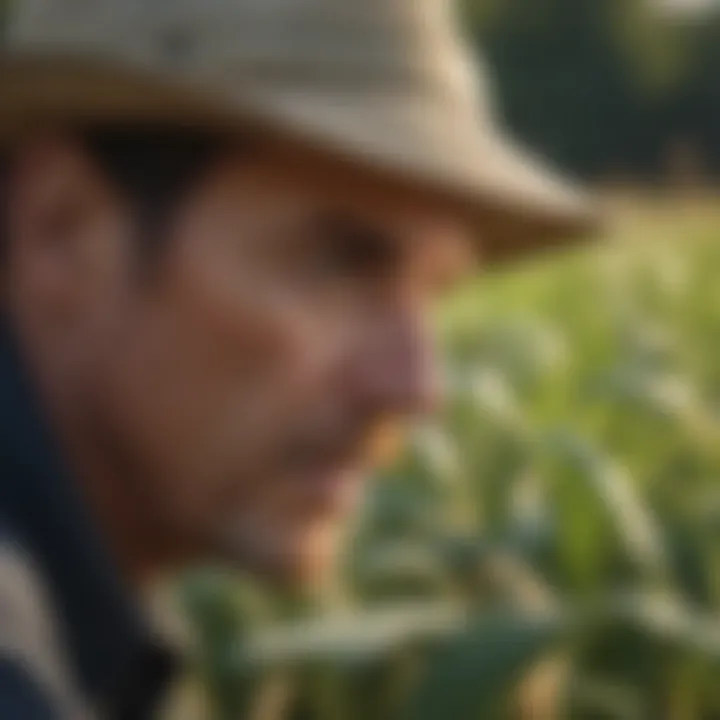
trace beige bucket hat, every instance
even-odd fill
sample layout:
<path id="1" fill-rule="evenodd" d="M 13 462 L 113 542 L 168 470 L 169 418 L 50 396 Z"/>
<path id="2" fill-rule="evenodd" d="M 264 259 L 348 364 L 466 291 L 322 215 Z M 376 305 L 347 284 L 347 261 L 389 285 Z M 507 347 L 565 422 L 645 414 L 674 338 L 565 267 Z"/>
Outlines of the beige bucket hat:
<path id="1" fill-rule="evenodd" d="M 392 179 L 443 195 L 473 212 L 486 258 L 492 262 L 585 235 L 594 225 L 595 212 L 573 184 L 564 181 L 505 137 L 495 119 L 487 80 L 457 31 L 448 0 L 16 0 L 8 22 L 0 63 L 0 138 L 6 142 L 31 122 L 55 120 L 66 122 L 159 122 L 172 124 L 267 128 Z"/>

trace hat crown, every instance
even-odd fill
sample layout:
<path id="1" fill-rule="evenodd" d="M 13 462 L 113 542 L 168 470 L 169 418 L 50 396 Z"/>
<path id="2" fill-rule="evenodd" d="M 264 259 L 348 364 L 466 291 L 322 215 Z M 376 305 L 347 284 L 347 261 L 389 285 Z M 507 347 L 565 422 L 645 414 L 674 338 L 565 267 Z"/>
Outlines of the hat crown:
<path id="1" fill-rule="evenodd" d="M 586 227 L 588 209 L 583 197 L 506 137 L 495 117 L 485 74 L 455 26 L 452 0 L 9 0 L 14 8 L 6 25 L 6 48 L 0 55 L 0 140 L 10 143 L 37 119 L 62 123 L 122 122 L 157 122 L 183 127 L 197 125 L 228 130 L 266 127 L 269 131 L 405 184 L 413 184 L 451 199 L 480 220 L 497 257 L 519 252 L 528 237 Z"/>
<path id="2" fill-rule="evenodd" d="M 357 89 L 414 93 L 451 94 L 455 101 L 476 105 L 485 98 L 478 96 L 478 78 L 467 48 L 460 40 L 454 23 L 452 3 L 447 0 L 227 0 L 18 0 L 7 33 L 7 44 L 18 49 L 66 51 L 75 55 L 85 54 L 147 66 L 157 71 L 181 72 L 211 83 L 272 83 L 300 91 L 305 86 L 333 85 L 342 92 Z"/>

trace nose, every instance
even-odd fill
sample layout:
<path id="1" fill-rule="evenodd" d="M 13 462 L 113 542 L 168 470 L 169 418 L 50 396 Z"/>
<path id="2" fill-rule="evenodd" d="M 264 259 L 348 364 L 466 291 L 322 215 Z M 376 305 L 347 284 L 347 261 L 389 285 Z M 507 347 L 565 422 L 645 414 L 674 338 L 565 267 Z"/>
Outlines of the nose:
<path id="1" fill-rule="evenodd" d="M 409 417 L 420 417 L 436 412 L 442 398 L 442 377 L 437 355 L 436 342 L 426 315 L 417 309 L 410 307 L 385 313 L 375 320 L 359 342 L 360 346 L 354 354 L 352 376 L 355 390 L 363 404 L 375 414 Z"/>

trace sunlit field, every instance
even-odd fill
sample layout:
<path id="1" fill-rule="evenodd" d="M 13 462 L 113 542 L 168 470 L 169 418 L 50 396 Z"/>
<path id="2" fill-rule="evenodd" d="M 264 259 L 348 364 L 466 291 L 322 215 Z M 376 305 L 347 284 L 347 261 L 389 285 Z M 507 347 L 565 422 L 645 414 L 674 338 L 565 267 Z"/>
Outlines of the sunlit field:
<path id="1" fill-rule="evenodd" d="M 437 426 L 420 429 L 399 465 L 377 481 L 351 540 L 348 560 L 335 584 L 310 602 L 271 597 L 257 587 L 208 572 L 191 579 L 181 593 L 204 643 L 198 666 L 218 719 L 425 720 L 476 718 L 556 718 L 686 720 L 720 717 L 720 230 L 720 201 L 621 198 L 612 201 L 612 221 L 601 245 L 547 257 L 524 266 L 481 276 L 475 286 L 450 299 L 442 312 L 451 401 Z"/>

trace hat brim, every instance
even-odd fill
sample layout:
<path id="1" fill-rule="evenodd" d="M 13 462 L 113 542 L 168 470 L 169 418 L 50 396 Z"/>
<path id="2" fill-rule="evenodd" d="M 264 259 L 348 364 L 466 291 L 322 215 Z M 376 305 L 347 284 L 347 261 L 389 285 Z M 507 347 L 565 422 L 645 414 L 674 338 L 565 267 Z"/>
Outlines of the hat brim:
<path id="1" fill-rule="evenodd" d="M 25 54 L 6 55 L 0 59 L 0 142 L 7 142 L 31 122 L 159 122 L 182 126 L 206 126 L 226 129 L 256 127 L 275 132 L 395 181 L 420 188 L 458 204 L 474 221 L 484 262 L 495 263 L 586 238 L 598 227 L 599 213 L 589 200 L 574 186 L 492 129 L 479 127 L 470 114 L 430 105 L 421 98 L 333 89 L 328 91 L 275 87 L 269 83 L 259 88 L 240 81 L 234 89 L 157 73 L 147 68 L 133 68 L 100 62 L 95 58 Z"/>

